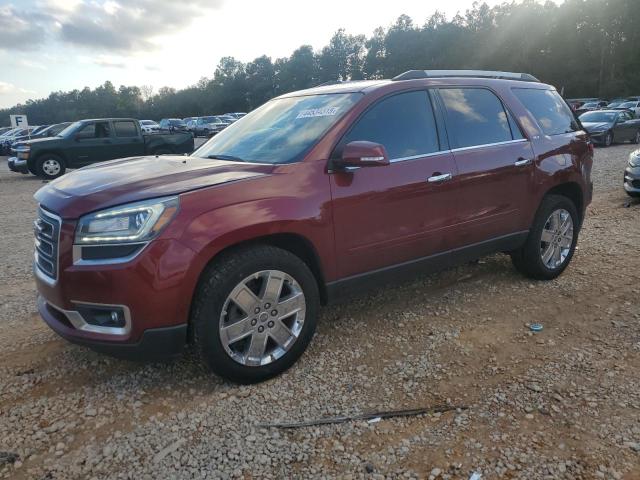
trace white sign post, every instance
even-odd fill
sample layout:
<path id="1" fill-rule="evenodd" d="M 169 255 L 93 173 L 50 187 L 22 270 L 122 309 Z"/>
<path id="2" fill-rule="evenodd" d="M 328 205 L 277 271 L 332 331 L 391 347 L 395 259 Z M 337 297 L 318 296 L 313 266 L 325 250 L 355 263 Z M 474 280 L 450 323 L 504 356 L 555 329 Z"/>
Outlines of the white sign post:
<path id="1" fill-rule="evenodd" d="M 28 127 L 28 120 L 26 115 L 10 115 L 11 125 L 11 126 L 15 128 L 19 127 L 26 128 Z"/>

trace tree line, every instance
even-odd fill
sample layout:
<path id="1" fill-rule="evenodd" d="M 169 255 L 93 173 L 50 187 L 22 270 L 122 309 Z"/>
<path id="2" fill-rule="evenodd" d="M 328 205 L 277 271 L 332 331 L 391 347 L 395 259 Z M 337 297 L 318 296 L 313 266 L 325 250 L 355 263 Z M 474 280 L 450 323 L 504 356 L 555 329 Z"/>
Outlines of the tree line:
<path id="1" fill-rule="evenodd" d="M 202 78 L 197 84 L 180 90 L 164 86 L 156 92 L 149 86 L 115 86 L 109 81 L 94 89 L 53 92 L 47 97 L 0 111 L 0 122 L 7 123 L 9 113 L 27 114 L 31 124 L 51 123 L 85 118 L 118 116 L 159 119 L 251 110 L 277 95 L 330 81 L 387 78 L 412 69 L 482 69 L 527 72 L 554 86 L 568 98 L 598 96 L 607 98 L 640 94 L 640 11 L 637 0 L 567 0 L 559 5 L 551 1 L 525 0 L 491 7 L 484 3 L 474 3 L 472 8 L 451 18 L 437 11 L 421 25 L 403 14 L 388 28 L 379 27 L 370 36 L 352 35 L 342 29 L 336 32 L 325 47 L 318 51 L 307 45 L 300 46 L 289 57 L 273 59 L 265 55 L 246 63 L 229 56 L 221 59 L 211 78 Z"/>

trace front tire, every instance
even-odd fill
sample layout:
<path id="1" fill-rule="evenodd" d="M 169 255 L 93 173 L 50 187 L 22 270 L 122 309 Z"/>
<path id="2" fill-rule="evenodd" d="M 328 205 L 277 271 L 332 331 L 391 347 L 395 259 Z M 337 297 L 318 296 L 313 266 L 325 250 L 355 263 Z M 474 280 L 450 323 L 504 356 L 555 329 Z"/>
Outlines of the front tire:
<path id="1" fill-rule="evenodd" d="M 319 306 L 319 293 L 317 283 L 308 266 L 296 256 L 285 250 L 270 246 L 256 246 L 242 249 L 224 256 L 210 265 L 203 274 L 194 301 L 191 319 L 195 346 L 201 357 L 214 373 L 237 383 L 254 383 L 264 381 L 281 373 L 293 365 L 306 349 L 315 331 Z"/>
<path id="2" fill-rule="evenodd" d="M 557 195 L 547 195 L 543 200 L 539 208 L 524 246 L 511 254 L 512 261 L 516 269 L 527 277 L 540 280 L 550 280 L 559 276 L 569 264 L 575 251 L 580 225 L 580 221 L 576 207 L 572 201 L 565 196 Z"/>
<path id="3" fill-rule="evenodd" d="M 614 140 L 613 132 L 609 131 L 605 137 L 604 144 L 605 147 L 608 147 L 612 145 Z"/>
<path id="4" fill-rule="evenodd" d="M 38 158 L 36 162 L 36 175 L 46 180 L 52 180 L 61 176 L 65 173 L 66 167 L 63 159 L 57 155 L 51 154 L 45 154 Z"/>
<path id="5" fill-rule="evenodd" d="M 640 142 L 640 130 L 638 130 L 635 135 L 633 139 L 632 138 L 631 143 L 635 144 L 639 144 Z"/>

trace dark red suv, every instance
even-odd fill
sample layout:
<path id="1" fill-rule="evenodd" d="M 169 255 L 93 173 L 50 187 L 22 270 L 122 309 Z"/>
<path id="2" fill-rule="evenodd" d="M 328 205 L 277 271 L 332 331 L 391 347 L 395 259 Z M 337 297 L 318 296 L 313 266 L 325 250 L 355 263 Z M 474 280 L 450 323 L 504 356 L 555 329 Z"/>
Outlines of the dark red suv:
<path id="1" fill-rule="evenodd" d="M 447 267 L 500 251 L 510 254 L 517 269 L 533 279 L 551 279 L 559 275 L 571 260 L 587 204 L 591 201 L 592 145 L 557 90 L 526 74 L 474 71 L 410 71 L 391 80 L 349 82 L 286 94 L 269 102 L 233 124 L 189 156 L 156 156 L 110 161 L 70 173 L 37 191 L 39 210 L 35 225 L 36 247 L 34 268 L 39 296 L 39 311 L 48 325 L 66 339 L 107 353 L 148 358 L 178 353 L 191 341 L 214 372 L 238 382 L 255 382 L 274 376 L 292 365 L 308 345 L 314 333 L 320 304 L 360 291 L 363 287 L 415 272 Z"/>

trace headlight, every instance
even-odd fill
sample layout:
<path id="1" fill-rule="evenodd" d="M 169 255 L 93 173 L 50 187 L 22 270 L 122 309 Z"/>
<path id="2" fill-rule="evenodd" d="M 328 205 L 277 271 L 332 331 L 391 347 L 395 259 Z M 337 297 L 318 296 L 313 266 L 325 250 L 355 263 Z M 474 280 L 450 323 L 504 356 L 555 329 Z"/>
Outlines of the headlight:
<path id="1" fill-rule="evenodd" d="M 161 231 L 173 218 L 178 210 L 179 203 L 178 196 L 160 199 L 154 199 L 115 207 L 81 217 L 76 230 L 74 243 L 86 245 L 133 243 L 138 242 L 146 242 L 156 237 Z"/>
<path id="2" fill-rule="evenodd" d="M 629 158 L 629 162 L 628 162 L 631 167 L 640 167 L 640 151 L 636 151 L 631 153 Z"/>

